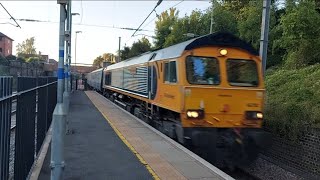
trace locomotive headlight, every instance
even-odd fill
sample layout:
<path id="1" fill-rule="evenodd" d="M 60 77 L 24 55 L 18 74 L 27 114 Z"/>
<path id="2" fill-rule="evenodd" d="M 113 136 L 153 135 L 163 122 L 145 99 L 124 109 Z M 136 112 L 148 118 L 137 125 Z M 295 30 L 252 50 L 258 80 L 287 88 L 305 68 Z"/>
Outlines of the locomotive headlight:
<path id="1" fill-rule="evenodd" d="M 254 111 L 246 111 L 245 113 L 246 119 L 251 120 L 258 120 L 263 118 L 263 113 L 262 112 Z"/>
<path id="2" fill-rule="evenodd" d="M 256 114 L 257 118 L 262 119 L 263 117 L 263 113 L 259 112 Z"/>
<path id="3" fill-rule="evenodd" d="M 187 110 L 187 111 L 186 115 L 187 113 L 187 118 L 191 119 L 195 118 L 193 119 L 202 119 L 204 116 L 204 111 L 202 110 Z"/>
<path id="4" fill-rule="evenodd" d="M 225 49 L 221 49 L 220 52 L 221 55 L 223 56 L 227 55 L 228 51 Z"/>
<path id="5" fill-rule="evenodd" d="M 192 112 L 191 113 L 191 117 L 196 118 L 199 116 L 198 112 L 194 111 Z"/>

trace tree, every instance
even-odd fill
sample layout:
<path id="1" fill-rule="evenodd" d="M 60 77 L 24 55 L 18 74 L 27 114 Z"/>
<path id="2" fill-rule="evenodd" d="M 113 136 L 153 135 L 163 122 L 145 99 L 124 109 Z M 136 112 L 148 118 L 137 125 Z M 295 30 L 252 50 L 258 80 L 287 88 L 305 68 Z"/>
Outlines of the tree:
<path id="1" fill-rule="evenodd" d="M 262 10 L 262 2 L 260 1 L 252 1 L 248 6 L 244 7 L 241 10 L 241 14 L 239 15 L 243 18 L 238 20 L 238 26 L 240 37 L 250 43 L 257 49 L 259 48 L 261 32 Z"/>
<path id="2" fill-rule="evenodd" d="M 218 3 L 216 3 L 212 6 L 214 6 L 213 11 L 213 26 L 212 31 L 215 32 L 221 32 L 221 31 L 225 32 L 229 32 L 233 34 L 238 34 L 236 14 L 226 8 L 220 4 Z M 211 14 L 210 14 L 212 10 L 209 10 L 208 9 L 206 18 L 210 18 L 211 16 Z"/>
<path id="3" fill-rule="evenodd" d="M 320 46 L 320 30 L 318 24 L 320 24 L 320 14 L 316 11 L 316 7 L 314 2 L 310 1 L 301 1 L 287 9 L 286 14 L 282 16 L 281 21 L 279 26 L 282 32 L 281 38 L 275 40 L 276 46 L 282 48 L 286 49 L 286 55 L 284 58 L 285 64 L 287 68 L 300 68 L 309 65 L 315 64 L 320 62 L 320 53 L 318 49 Z"/>
<path id="4" fill-rule="evenodd" d="M 125 60 L 129 58 L 130 48 L 131 47 L 125 46 L 123 50 L 120 50 L 120 58 L 121 60 Z"/>
<path id="5" fill-rule="evenodd" d="M 170 8 L 169 11 L 162 12 L 160 16 L 158 16 L 158 20 L 154 23 L 156 23 L 155 36 L 155 48 L 163 48 L 166 38 L 171 32 L 174 24 L 178 18 L 178 11 L 176 11 L 176 8 Z"/>
<path id="6" fill-rule="evenodd" d="M 101 65 L 104 60 L 102 57 L 103 56 L 99 56 L 95 58 L 93 62 L 93 66 L 94 65 L 98 67 L 101 67 Z"/>
<path id="7" fill-rule="evenodd" d="M 151 44 L 147 38 L 143 37 L 142 39 L 138 40 L 138 42 L 134 42 L 131 48 L 130 47 L 130 51 L 128 57 L 128 58 L 133 57 L 139 55 L 143 53 L 151 50 Z"/>
<path id="8" fill-rule="evenodd" d="M 102 63 L 105 62 L 114 63 L 114 61 L 116 57 L 114 54 L 110 53 L 105 53 L 99 56 L 94 59 L 93 64 L 94 65 L 98 67 L 102 67 Z"/>
<path id="9" fill-rule="evenodd" d="M 111 53 L 104 53 L 102 56 L 102 57 L 106 63 L 107 62 L 113 63 L 114 61 L 114 59 L 115 55 Z"/>
<path id="10" fill-rule="evenodd" d="M 250 2 L 250 0 L 221 0 L 220 2 L 223 7 L 228 11 L 233 12 L 231 13 L 239 15 L 241 11 L 244 7 L 248 6 L 248 5 Z M 217 0 L 212 0 L 213 3 L 216 4 Z M 241 16 L 237 16 L 237 19 L 241 18 Z"/>
<path id="11" fill-rule="evenodd" d="M 35 39 L 36 38 L 33 37 L 29 38 L 24 41 L 20 44 L 20 43 L 16 46 L 17 48 L 17 54 L 18 56 L 22 56 L 28 54 L 26 55 L 36 54 L 36 49 L 34 44 L 35 40 Z"/>
<path id="12" fill-rule="evenodd" d="M 204 13 L 199 10 L 194 10 L 191 14 L 190 16 L 185 15 L 185 17 L 177 19 L 173 26 L 172 25 L 172 30 L 165 40 L 163 47 L 167 47 L 187 40 L 191 38 L 186 36 L 187 33 L 191 33 L 197 35 L 201 35 L 208 34 L 210 29 L 210 22 L 209 18 L 206 17 L 206 13 Z"/>
<path id="13" fill-rule="evenodd" d="M 201 35 L 210 34 L 211 16 L 213 16 L 213 32 L 218 32 L 222 31 L 237 34 L 237 22 L 235 17 L 232 13 L 222 6 L 217 2 L 215 2 L 214 9 L 209 8 L 204 12 L 198 10 L 194 10 L 189 16 L 185 15 L 185 17 L 177 19 L 172 27 L 172 30 L 165 40 L 163 47 L 167 47 L 190 39 L 191 38 L 186 36 L 187 33 L 190 33 L 201 36 Z"/>

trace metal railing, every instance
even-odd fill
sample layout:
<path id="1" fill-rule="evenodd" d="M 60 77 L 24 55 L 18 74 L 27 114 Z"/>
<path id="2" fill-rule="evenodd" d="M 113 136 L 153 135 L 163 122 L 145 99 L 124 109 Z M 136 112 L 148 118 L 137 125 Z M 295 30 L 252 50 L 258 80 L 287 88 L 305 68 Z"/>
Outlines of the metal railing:
<path id="1" fill-rule="evenodd" d="M 1 122 L 0 131 L 0 157 L 1 161 L 0 172 L 0 178 L 5 180 L 9 178 L 9 161 L 11 121 L 12 113 L 16 114 L 15 142 L 14 147 L 14 179 L 19 180 L 26 179 L 43 142 L 52 120 L 52 115 L 56 104 L 57 96 L 57 79 L 54 77 L 18 77 L 17 92 L 13 94 L 12 91 L 12 77 L 0 77 L 0 117 Z M 15 98 L 16 100 L 16 112 L 12 111 L 12 103 Z M 4 94 L 2 89 L 5 89 Z M 1 115 L 5 113 L 5 116 Z"/>
<path id="2" fill-rule="evenodd" d="M 12 94 L 12 77 L 0 77 L 0 130 L 0 180 L 4 179 L 4 180 L 8 179 L 9 175 L 9 167 L 10 145 L 10 138 L 11 116 Z"/>

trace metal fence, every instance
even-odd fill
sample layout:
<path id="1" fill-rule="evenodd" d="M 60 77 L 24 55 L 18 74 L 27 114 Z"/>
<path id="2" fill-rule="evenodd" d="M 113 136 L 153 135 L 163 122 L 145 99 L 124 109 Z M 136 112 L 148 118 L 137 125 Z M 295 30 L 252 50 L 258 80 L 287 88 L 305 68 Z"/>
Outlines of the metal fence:
<path id="1" fill-rule="evenodd" d="M 15 139 L 14 150 L 14 179 L 19 180 L 26 179 L 37 155 L 41 147 L 52 120 L 52 116 L 56 103 L 57 80 L 53 77 L 18 77 L 17 84 L 17 93 L 12 96 L 12 77 L 0 77 L 0 101 L 1 105 L 0 117 L 1 123 L 0 130 L 0 158 L 1 162 L 0 167 L 0 178 L 5 180 L 9 178 L 9 167 L 10 135 L 11 113 L 12 98 L 17 98 L 16 117 Z"/>
<path id="2" fill-rule="evenodd" d="M 11 118 L 11 114 L 12 96 L 11 98 L 12 92 L 12 77 L 0 77 L 0 130 L 0 179 L 6 180 L 9 176 L 9 166 L 10 144 L 10 136 Z"/>

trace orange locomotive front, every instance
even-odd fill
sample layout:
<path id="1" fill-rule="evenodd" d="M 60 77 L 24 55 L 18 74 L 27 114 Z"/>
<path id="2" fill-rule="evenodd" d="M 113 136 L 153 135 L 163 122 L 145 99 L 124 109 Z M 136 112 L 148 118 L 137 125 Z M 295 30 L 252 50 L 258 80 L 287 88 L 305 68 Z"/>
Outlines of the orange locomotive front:
<path id="1" fill-rule="evenodd" d="M 144 120 L 172 138 L 194 149 L 201 149 L 201 155 L 205 156 L 217 164 L 226 165 L 237 165 L 246 163 L 255 158 L 265 134 L 259 130 L 262 124 L 263 112 L 264 85 L 261 69 L 261 62 L 256 51 L 250 45 L 230 34 L 224 33 L 216 33 L 197 38 L 166 48 L 151 52 L 111 65 L 104 69 L 102 85 L 104 95 L 136 116 Z"/>

